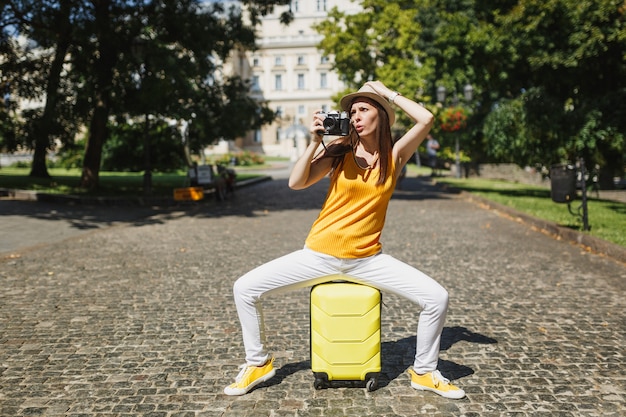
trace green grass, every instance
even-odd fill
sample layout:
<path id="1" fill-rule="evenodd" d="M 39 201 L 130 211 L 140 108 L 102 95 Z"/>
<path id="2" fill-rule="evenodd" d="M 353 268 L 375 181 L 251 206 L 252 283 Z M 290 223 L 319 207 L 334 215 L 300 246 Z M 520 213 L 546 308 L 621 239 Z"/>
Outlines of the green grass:
<path id="1" fill-rule="evenodd" d="M 504 181 L 473 178 L 466 179 L 446 178 L 438 178 L 437 183 L 443 183 L 455 188 L 460 189 L 535 217 L 577 230 L 582 230 L 582 223 L 577 216 L 570 214 L 567 205 L 553 202 L 550 195 L 550 189 L 545 187 Z M 626 204 L 618 202 L 597 199 L 594 195 L 588 195 L 588 220 L 591 230 L 586 233 L 599 238 L 626 247 Z M 577 211 L 581 203 L 580 197 L 571 204 L 572 210 Z"/>
<path id="2" fill-rule="evenodd" d="M 0 171 L 0 188 L 27 190 L 56 194 L 67 194 L 83 196 L 138 196 L 143 195 L 143 173 L 101 172 L 99 178 L 100 187 L 95 190 L 87 190 L 79 187 L 81 172 L 77 169 L 68 170 L 61 168 L 53 168 L 48 170 L 52 178 L 48 179 L 33 178 L 29 176 L 30 168 L 24 168 L 2 167 Z M 152 173 L 152 196 L 171 196 L 174 188 L 188 186 L 185 170 L 173 173 Z M 238 173 L 237 178 L 238 182 L 255 176 L 255 175 Z"/>

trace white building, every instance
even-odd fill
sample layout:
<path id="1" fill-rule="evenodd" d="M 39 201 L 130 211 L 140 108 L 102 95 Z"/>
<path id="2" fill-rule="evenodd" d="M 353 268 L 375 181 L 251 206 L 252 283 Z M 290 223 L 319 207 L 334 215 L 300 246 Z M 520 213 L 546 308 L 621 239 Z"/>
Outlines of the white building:
<path id="1" fill-rule="evenodd" d="M 336 73 L 332 71 L 332 57 L 325 57 L 317 47 L 323 38 L 311 26 L 326 19 L 328 11 L 335 7 L 344 12 L 357 13 L 360 9 L 360 2 L 351 0 L 294 0 L 290 5 L 295 19 L 287 26 L 281 24 L 279 18 L 281 13 L 287 10 L 287 6 L 276 8 L 274 13 L 263 18 L 257 37 L 258 50 L 242 52 L 231 61 L 232 70 L 251 81 L 253 97 L 267 103 L 269 107 L 281 115 L 277 121 L 232 143 L 223 142 L 211 148 L 210 153 L 224 153 L 237 149 L 244 149 L 272 156 L 296 157 L 307 146 L 309 125 L 314 112 L 319 109 L 326 111 L 334 109 L 334 103 L 331 97 L 345 88 Z"/>

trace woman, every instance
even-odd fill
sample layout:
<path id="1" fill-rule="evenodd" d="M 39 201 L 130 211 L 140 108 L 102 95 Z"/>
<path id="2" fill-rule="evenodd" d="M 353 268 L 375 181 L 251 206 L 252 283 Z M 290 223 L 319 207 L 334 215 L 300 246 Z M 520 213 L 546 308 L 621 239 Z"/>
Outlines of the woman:
<path id="1" fill-rule="evenodd" d="M 312 141 L 295 165 L 289 179 L 289 186 L 296 190 L 308 187 L 330 174 L 331 182 L 325 202 L 309 233 L 303 249 L 274 260 L 251 271 L 237 280 L 234 286 L 234 297 L 242 329 L 246 358 L 246 362 L 234 383 L 225 388 L 226 395 L 241 395 L 274 376 L 273 359 L 267 352 L 264 346 L 261 298 L 264 294 L 317 285 L 336 273 L 349 276 L 350 280 L 404 296 L 422 308 L 418 324 L 415 360 L 411 370 L 411 386 L 419 390 L 429 390 L 448 398 L 462 398 L 466 393 L 446 380 L 436 369 L 441 336 L 448 305 L 448 292 L 426 274 L 381 252 L 380 238 L 389 201 L 403 167 L 429 132 L 433 122 L 433 115 L 419 104 L 387 88 L 382 82 L 366 82 L 358 92 L 346 95 L 340 102 L 342 109 L 350 115 L 351 128 L 349 135 L 338 139 L 326 147 L 323 143 L 323 115 L 315 114 L 311 127 Z M 392 103 L 396 105 L 416 122 L 394 145 L 390 130 L 395 118 Z"/>

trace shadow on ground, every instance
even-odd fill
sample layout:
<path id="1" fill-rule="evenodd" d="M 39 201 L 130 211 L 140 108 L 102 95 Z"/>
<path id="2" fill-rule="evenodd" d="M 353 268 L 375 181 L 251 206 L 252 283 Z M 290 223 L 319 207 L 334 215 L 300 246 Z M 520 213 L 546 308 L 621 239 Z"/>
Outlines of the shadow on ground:
<path id="1" fill-rule="evenodd" d="M 134 226 L 142 226 L 162 223 L 180 217 L 211 217 L 234 216 L 255 217 L 267 211 L 306 210 L 320 210 L 325 196 L 329 182 L 325 179 L 305 190 L 296 191 L 289 189 L 286 178 L 263 182 L 238 190 L 224 201 L 219 202 L 209 199 L 198 202 L 186 202 L 168 205 L 141 205 L 123 204 L 122 200 L 116 200 L 108 204 L 73 204 L 54 201 L 34 201 L 0 200 L 0 216 L 22 216 L 45 221 L 68 221 L 71 227 L 80 230 L 96 229 L 122 223 Z M 419 200 L 445 198 L 449 195 L 426 180 L 418 178 L 408 178 L 404 180 L 402 189 L 396 191 L 393 199 Z"/>
<path id="2" fill-rule="evenodd" d="M 412 336 L 393 341 L 389 341 L 381 343 L 382 368 L 377 387 L 384 387 L 404 373 L 413 363 L 416 344 L 416 337 Z M 481 334 L 473 332 L 465 327 L 445 327 L 442 334 L 440 351 L 447 350 L 456 343 L 462 341 L 480 344 L 496 344 L 497 340 Z M 307 360 L 284 364 L 276 372 L 276 376 L 266 383 L 259 385 L 259 387 L 279 384 L 290 375 L 300 371 L 311 370 L 311 362 Z M 474 369 L 448 360 L 439 359 L 438 368 L 445 377 L 451 380 L 456 380 L 474 374 Z M 340 388 L 344 387 L 365 388 L 365 381 L 330 381 L 330 388 Z M 314 383 L 314 376 L 311 371 L 311 385 Z"/>

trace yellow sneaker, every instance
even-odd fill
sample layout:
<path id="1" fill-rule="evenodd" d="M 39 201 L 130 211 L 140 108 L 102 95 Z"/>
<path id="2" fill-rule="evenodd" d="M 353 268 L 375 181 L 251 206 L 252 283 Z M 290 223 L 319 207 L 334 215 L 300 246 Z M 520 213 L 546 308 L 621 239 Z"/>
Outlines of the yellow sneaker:
<path id="1" fill-rule="evenodd" d="M 242 365 L 240 373 L 237 376 L 235 382 L 224 389 L 224 394 L 233 396 L 246 394 L 248 392 L 257 385 L 268 380 L 274 376 L 276 372 L 273 366 L 274 358 L 272 357 L 263 366 L 258 366 Z"/>
<path id="2" fill-rule="evenodd" d="M 411 386 L 418 390 L 425 390 L 434 392 L 444 397 L 452 399 L 460 399 L 465 396 L 465 392 L 451 383 L 448 379 L 444 378 L 438 370 L 421 375 L 418 375 L 411 367 L 408 372 L 411 376 Z"/>

